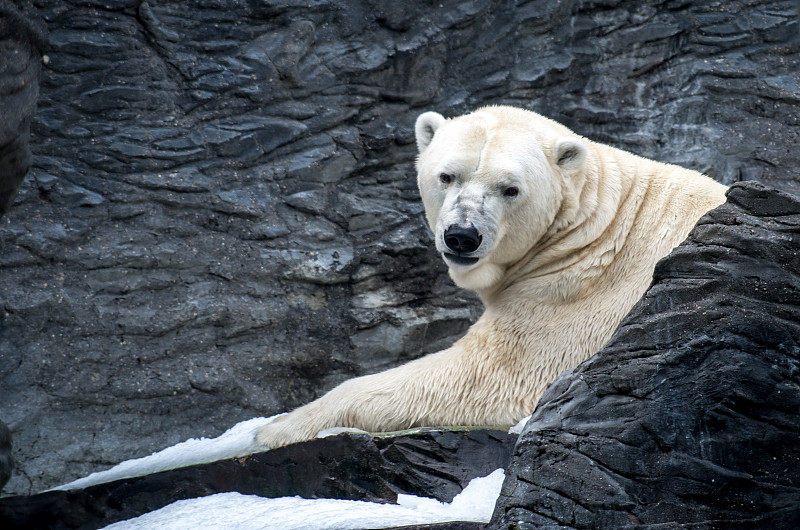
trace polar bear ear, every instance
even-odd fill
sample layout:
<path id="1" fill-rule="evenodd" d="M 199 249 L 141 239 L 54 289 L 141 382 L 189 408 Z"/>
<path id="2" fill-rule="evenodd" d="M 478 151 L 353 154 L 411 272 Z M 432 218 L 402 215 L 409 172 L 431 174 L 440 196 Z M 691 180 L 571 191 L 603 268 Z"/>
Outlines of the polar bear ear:
<path id="1" fill-rule="evenodd" d="M 415 128 L 416 140 L 419 153 L 423 152 L 431 142 L 434 136 L 436 131 L 446 120 L 441 114 L 434 112 L 425 112 L 418 117 L 416 121 Z"/>
<path id="2" fill-rule="evenodd" d="M 580 169 L 583 165 L 587 155 L 587 147 L 585 143 L 578 138 L 572 137 L 565 137 L 556 141 L 554 148 L 554 157 L 556 164 L 563 170 L 569 172 L 573 172 Z"/>

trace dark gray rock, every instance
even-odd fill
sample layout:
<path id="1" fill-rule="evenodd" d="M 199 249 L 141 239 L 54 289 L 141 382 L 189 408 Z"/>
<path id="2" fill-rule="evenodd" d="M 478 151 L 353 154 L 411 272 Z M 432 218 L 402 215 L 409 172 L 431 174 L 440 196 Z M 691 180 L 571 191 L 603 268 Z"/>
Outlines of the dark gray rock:
<path id="1" fill-rule="evenodd" d="M 30 126 L 36 109 L 43 51 L 47 44 L 47 34 L 43 23 L 27 0 L 0 0 L 0 117 L 0 202 L 0 217 L 8 211 L 31 165 L 31 154 L 29 146 Z"/>
<path id="2" fill-rule="evenodd" d="M 242 458 L 200 465 L 92 486 L 81 490 L 52 491 L 30 496 L 0 498 L 0 524 L 4 528 L 40 530 L 72 528 L 93 529 L 153 511 L 179 500 L 232 491 L 265 497 L 301 496 L 305 498 L 330 498 L 382 502 L 396 502 L 398 494 L 411 494 L 450 502 L 473 478 L 487 475 L 508 464 L 517 436 L 498 431 L 456 431 L 427 430 L 418 433 L 382 438 L 348 434 L 309 441 Z M 476 528 L 471 524 L 463 524 L 462 528 Z"/>
<path id="3" fill-rule="evenodd" d="M 10 478 L 14 467 L 14 463 L 11 454 L 13 445 L 12 442 L 11 434 L 6 424 L 0 421 L 0 493 Z"/>
<path id="4" fill-rule="evenodd" d="M 548 389 L 519 440 L 490 528 L 688 528 L 791 529 L 800 527 L 800 315 L 800 199 L 752 182 L 731 187 L 727 202 L 704 217 L 685 243 L 657 265 L 654 284 L 623 322 L 607 346 L 589 360 L 558 378 Z"/>
<path id="5" fill-rule="evenodd" d="M 13 429 L 18 473 L 7 486 L 8 493 L 32 493 L 192 437 L 218 435 L 239 420 L 285 411 L 313 399 L 347 378 L 391 367 L 452 343 L 481 311 L 476 298 L 453 287 L 431 245 L 415 183 L 412 121 L 425 109 L 456 115 L 488 103 L 514 104 L 541 112 L 592 138 L 648 156 L 707 171 L 725 183 L 755 178 L 787 190 L 798 191 L 798 24 L 794 3 L 783 1 L 523 1 L 486 0 L 401 3 L 378 0 L 325 0 L 313 3 L 240 1 L 38 0 L 36 14 L 46 21 L 51 39 L 31 139 L 33 165 L 10 212 L 0 222 L 0 389 L 0 417 Z"/>

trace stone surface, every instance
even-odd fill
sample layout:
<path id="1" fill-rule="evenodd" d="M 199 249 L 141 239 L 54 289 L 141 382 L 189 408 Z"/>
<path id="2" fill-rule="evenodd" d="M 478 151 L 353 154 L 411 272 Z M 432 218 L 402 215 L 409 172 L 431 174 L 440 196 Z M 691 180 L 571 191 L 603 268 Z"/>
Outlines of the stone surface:
<path id="1" fill-rule="evenodd" d="M 18 472 L 3 491 L 29 494 L 192 437 L 218 435 L 241 419 L 281 412 L 311 400 L 347 378 L 390 367 L 451 344 L 481 312 L 477 299 L 453 286 L 431 244 L 415 186 L 412 121 L 425 109 L 455 115 L 492 102 L 519 105 L 558 119 L 584 135 L 647 156 L 706 171 L 725 183 L 755 178 L 790 191 L 798 191 L 798 12 L 790 1 L 524 1 L 486 0 L 396 3 L 385 0 L 251 1 L 35 0 L 36 14 L 46 22 L 50 40 L 31 140 L 33 166 L 11 210 L 0 220 L 0 418 L 12 428 Z"/>
<path id="2" fill-rule="evenodd" d="M 31 153 L 29 147 L 30 126 L 35 112 L 39 86 L 43 50 L 47 44 L 47 35 L 43 22 L 27 1 L 0 0 L 0 117 L 0 202 L 0 218 L 9 209 L 25 176 L 31 165 Z"/>
<path id="3" fill-rule="evenodd" d="M 14 466 L 11 454 L 13 445 L 10 431 L 4 422 L 0 422 L 0 491 L 1 491 L 10 478 Z"/>
<path id="4" fill-rule="evenodd" d="M 98 528 L 161 508 L 178 500 L 232 491 L 266 497 L 301 496 L 305 498 L 329 498 L 359 500 L 374 502 L 395 502 L 400 493 L 429 497 L 448 503 L 475 477 L 485 476 L 507 465 L 517 437 L 500 431 L 447 431 L 427 430 L 420 433 L 378 438 L 365 435 L 343 435 L 313 440 L 242 458 L 195 466 L 68 491 L 51 491 L 32 496 L 8 497 L 0 500 L 0 525 L 4 528 L 40 530 L 46 528 Z M 463 524 L 462 528 L 474 528 L 474 524 Z"/>
<path id="5" fill-rule="evenodd" d="M 686 242 L 656 267 L 654 285 L 625 319 L 607 346 L 585 363 L 559 377 L 545 393 L 535 413 L 521 435 L 490 528 L 659 528 L 687 528 L 790 529 L 800 527 L 800 244 L 800 198 L 769 189 L 757 183 L 738 184 L 729 191 L 728 202 L 703 217 Z"/>

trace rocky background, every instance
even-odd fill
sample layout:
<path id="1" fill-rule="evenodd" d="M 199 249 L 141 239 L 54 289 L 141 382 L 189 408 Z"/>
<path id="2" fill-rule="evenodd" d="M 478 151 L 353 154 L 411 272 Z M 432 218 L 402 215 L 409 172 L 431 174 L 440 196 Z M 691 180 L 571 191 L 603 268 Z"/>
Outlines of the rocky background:
<path id="1" fill-rule="evenodd" d="M 0 202 L 0 216 L 8 211 L 25 176 L 31 166 L 31 154 L 29 146 L 31 122 L 35 113 L 39 89 L 42 55 L 47 45 L 47 33 L 43 22 L 34 9 L 26 2 L 12 2 L 1 0 L 0 5 L 0 117 Z"/>
<path id="2" fill-rule="evenodd" d="M 344 379 L 396 365 L 453 342 L 481 311 L 476 298 L 453 287 L 432 247 L 415 186 L 412 121 L 425 109 L 456 115 L 484 104 L 507 103 L 536 110 L 589 137 L 647 156 L 701 170 L 727 184 L 752 179 L 799 194 L 800 44 L 795 1 L 472 1 L 416 2 L 329 0 L 310 2 L 237 1 L 37 0 L 22 11 L 46 23 L 50 44 L 43 54 L 38 112 L 30 136 L 33 165 L 9 212 L 0 221 L 0 419 L 11 427 L 17 470 L 3 493 L 28 494 L 191 437 L 217 435 L 241 419 L 280 412 L 311 400 Z M 3 47 L 21 42 L 18 32 L 0 35 Z M 20 68 L 0 69 L 0 84 L 19 73 Z"/>

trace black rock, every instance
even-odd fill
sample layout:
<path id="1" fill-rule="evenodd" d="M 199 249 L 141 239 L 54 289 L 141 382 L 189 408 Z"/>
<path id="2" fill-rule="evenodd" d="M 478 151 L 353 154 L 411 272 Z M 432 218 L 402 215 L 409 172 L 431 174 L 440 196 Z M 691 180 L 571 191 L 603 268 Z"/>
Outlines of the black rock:
<path id="1" fill-rule="evenodd" d="M 301 496 L 305 498 L 331 498 L 395 503 L 400 492 L 450 502 L 473 478 L 487 475 L 508 464 L 516 437 L 500 431 L 456 431 L 424 430 L 414 434 L 374 438 L 368 435 L 342 435 L 313 440 L 241 458 L 194 466 L 67 491 L 51 491 L 32 496 L 19 496 L 0 499 L 0 524 L 3 528 L 34 529 L 98 528 L 161 508 L 178 500 L 232 491 L 266 497 Z M 465 523 L 460 528 L 474 528 L 475 524 Z"/>
<path id="2" fill-rule="evenodd" d="M 519 440 L 490 528 L 688 528 L 791 529 L 800 527 L 800 244 L 800 198 L 753 183 L 733 185 L 728 194 L 728 202 L 703 217 L 686 242 L 657 265 L 653 286 L 625 319 L 607 346 L 585 363 L 559 377 L 546 392 Z"/>
<path id="3" fill-rule="evenodd" d="M 43 52 L 47 44 L 47 34 L 43 23 L 27 0 L 16 1 L 0 0 L 0 117 L 0 202 L 0 217 L 8 211 L 31 165 L 31 154 L 29 146 L 30 126 L 36 109 Z"/>
<path id="4" fill-rule="evenodd" d="M 0 421 L 0 493 L 10 478 L 14 467 L 14 463 L 11 455 L 12 447 L 12 441 L 11 434 L 6 424 Z"/>

